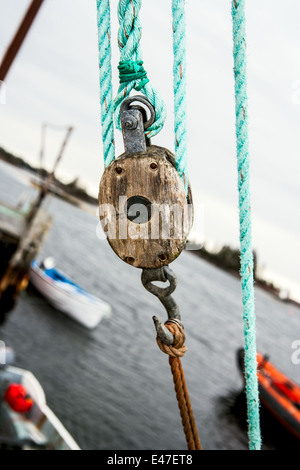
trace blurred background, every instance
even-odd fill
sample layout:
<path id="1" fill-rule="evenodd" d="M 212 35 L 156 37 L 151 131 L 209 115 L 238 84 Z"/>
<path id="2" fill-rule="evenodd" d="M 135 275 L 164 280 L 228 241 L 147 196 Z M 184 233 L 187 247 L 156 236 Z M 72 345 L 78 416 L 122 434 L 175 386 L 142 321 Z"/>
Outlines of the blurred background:
<path id="1" fill-rule="evenodd" d="M 152 376 L 161 401 L 161 410 L 168 406 L 164 398 L 164 368 L 157 374 L 157 356 L 149 361 L 149 371 L 143 376 L 141 361 L 135 362 L 135 349 L 118 336 L 121 327 L 129 334 L 130 328 L 124 314 L 143 329 L 139 308 L 152 315 L 157 302 L 143 295 L 138 272 L 120 262 L 97 236 L 96 205 L 90 204 L 85 213 L 55 198 L 49 209 L 56 222 L 42 251 L 43 256 L 56 254 L 59 263 L 84 286 L 113 304 L 113 323 L 119 330 L 112 333 L 108 322 L 93 334 L 83 333 L 63 317 L 59 317 L 59 355 L 47 358 L 50 370 L 45 371 L 36 359 L 32 364 L 32 356 L 37 350 L 41 355 L 46 342 L 51 350 L 51 339 L 45 332 L 56 332 L 55 321 L 49 306 L 32 297 L 26 297 L 3 330 L 5 342 L 15 343 L 17 326 L 21 320 L 24 338 L 36 324 L 42 310 L 44 314 L 40 331 L 29 348 L 25 341 L 18 342 L 24 366 L 34 369 L 44 381 L 53 408 L 69 427 L 82 446 L 88 448 L 177 448 L 184 447 L 180 429 L 173 442 L 158 416 L 152 420 L 143 415 L 148 378 Z M 34 167 L 39 167 L 43 123 L 51 123 L 44 142 L 44 166 L 49 172 L 53 168 L 64 134 L 59 130 L 71 125 L 74 129 L 55 176 L 65 184 L 75 184 L 92 198 L 97 198 L 100 179 L 104 169 L 101 137 L 96 0 L 45 0 L 5 80 L 0 102 L 0 155 L 13 154 Z M 299 183 L 300 165 L 300 64 L 299 1 L 291 0 L 282 8 L 282 2 L 271 0 L 251 0 L 246 5 L 250 152 L 253 241 L 259 278 L 277 288 L 276 294 L 300 303 L 299 257 L 300 249 Z M 186 0 L 188 139 L 188 166 L 195 207 L 195 225 L 192 236 L 213 254 L 223 247 L 239 250 L 239 237 L 231 3 L 227 0 Z M 179 294 L 189 312 L 187 324 L 191 331 L 191 346 L 202 346 L 186 370 L 194 389 L 192 394 L 207 448 L 246 448 L 246 438 L 215 404 L 221 388 L 225 395 L 240 382 L 235 377 L 234 350 L 242 343 L 240 291 L 239 280 L 185 252 L 175 263 L 179 279 Z M 151 82 L 160 92 L 166 104 L 168 113 L 165 127 L 151 142 L 174 151 L 172 72 L 172 36 L 171 1 L 144 0 L 140 14 L 143 30 L 141 42 L 145 69 Z M 300 373 L 290 362 L 292 341 L 298 338 L 297 305 L 280 303 L 263 291 L 257 291 L 258 345 L 268 350 L 296 379 Z M 0 1 L 0 58 L 4 54 L 29 5 L 29 0 Z M 24 175 L 13 176 L 8 166 L 2 164 L 0 189 L 1 197 L 15 204 L 24 189 Z M 65 369 L 69 382 L 68 395 L 79 386 L 75 404 L 85 407 L 87 421 L 75 417 L 61 382 L 61 374 L 55 376 L 61 355 L 65 358 Z M 113 401 L 108 414 L 103 403 L 97 411 L 98 424 L 102 419 L 101 442 L 96 440 L 97 427 L 91 418 L 98 405 L 94 392 L 101 382 L 102 374 L 109 379 L 103 393 Z M 114 95 L 118 90 L 117 0 L 111 0 Z M 125 396 L 136 395 L 136 380 L 144 391 L 135 405 L 152 430 L 141 439 L 142 425 Z M 119 340 L 119 354 L 128 353 L 126 367 L 109 368 L 116 358 L 110 349 L 110 333 Z M 197 396 L 203 380 L 192 378 L 200 363 L 203 372 L 214 378 L 202 397 Z M 213 430 L 215 414 L 221 417 L 225 432 L 223 439 Z M 152 325 L 137 341 L 142 350 L 143 341 L 154 344 Z M 126 429 L 129 413 L 137 434 L 131 438 L 120 431 Z M 116 155 L 123 153 L 122 137 L 116 131 Z M 127 391 L 121 398 L 113 387 L 113 383 Z M 85 390 L 82 369 L 87 384 L 93 374 L 92 388 Z M 72 348 L 76 345 L 75 366 L 68 345 Z M 271 448 L 281 445 L 277 441 L 266 444 Z M 87 438 L 84 425 L 92 427 Z M 158 352 L 158 364 L 166 363 Z M 166 387 L 171 387 L 169 375 Z M 84 358 L 78 353 L 84 349 Z"/>
<path id="2" fill-rule="evenodd" d="M 288 9 L 282 10 L 280 1 L 247 2 L 247 40 L 252 204 L 253 224 L 253 245 L 257 252 L 260 266 L 265 268 L 265 274 L 291 288 L 294 295 L 300 298 L 298 269 L 299 237 L 299 144 L 298 133 L 300 114 L 300 58 L 297 21 L 298 1 L 290 0 Z M 34 165 L 38 164 L 42 122 L 48 122 L 60 125 L 73 124 L 76 129 L 56 174 L 67 182 L 77 177 L 90 194 L 96 195 L 103 167 L 100 118 L 97 37 L 95 6 L 93 1 L 69 0 L 52 0 L 44 3 L 6 80 L 6 104 L 1 106 L 0 146 L 24 158 Z M 204 228 L 201 237 L 220 245 L 229 244 L 238 246 L 237 190 L 236 177 L 234 95 L 230 1 L 200 2 L 189 0 L 186 4 L 187 39 L 188 123 L 188 162 L 196 208 L 201 206 L 204 213 Z M 165 127 L 153 143 L 173 149 L 172 45 L 170 4 L 166 1 L 154 6 L 152 2 L 144 2 L 140 14 L 143 28 L 142 45 L 144 64 L 153 85 L 157 87 L 166 103 L 168 115 Z M 0 54 L 4 53 L 29 3 L 25 0 L 10 2 L 0 0 L 2 14 L 0 38 Z M 113 83 L 116 94 L 118 85 L 117 2 L 112 2 Z M 45 162 L 50 169 L 60 143 L 57 133 L 50 130 L 47 135 Z M 117 139 L 116 154 L 123 152 L 122 141 Z"/>

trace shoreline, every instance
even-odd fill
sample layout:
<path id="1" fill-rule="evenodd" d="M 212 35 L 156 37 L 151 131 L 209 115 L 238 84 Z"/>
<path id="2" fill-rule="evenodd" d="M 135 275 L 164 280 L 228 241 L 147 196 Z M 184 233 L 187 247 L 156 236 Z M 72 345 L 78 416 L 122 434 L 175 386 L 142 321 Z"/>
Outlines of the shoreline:
<path id="1" fill-rule="evenodd" d="M 97 206 L 98 203 L 97 198 L 92 196 L 86 192 L 86 190 L 78 185 L 78 180 L 77 178 L 69 183 L 64 183 L 53 175 L 53 180 L 48 191 L 67 200 L 71 203 L 77 204 L 79 202 Z M 0 160 L 9 165 L 25 173 L 30 178 L 29 183 L 35 187 L 39 187 L 49 178 L 50 174 L 47 170 L 34 167 L 28 163 L 22 158 L 14 155 L 4 149 L 5 148 L 0 147 Z"/>
<path id="2" fill-rule="evenodd" d="M 195 256 L 197 256 L 202 259 L 237 278 L 240 279 L 240 275 L 239 268 L 240 270 L 239 257 L 239 250 L 226 245 L 221 248 L 216 253 L 208 251 L 203 244 L 200 250 L 188 250 Z M 276 275 L 263 277 L 255 271 L 259 271 L 257 264 L 257 260 L 256 253 L 254 253 L 254 287 L 258 287 L 270 294 L 277 300 L 282 303 L 287 303 L 300 308 L 300 301 L 290 295 L 290 291 L 288 286 L 289 280 L 286 281 L 286 286 L 284 287 L 277 285 Z"/>
<path id="3" fill-rule="evenodd" d="M 86 193 L 82 198 L 76 192 L 71 190 L 67 191 L 68 186 L 61 182 L 58 186 L 57 181 L 56 179 L 50 186 L 49 193 L 91 214 L 95 216 L 99 201 Z M 14 172 L 16 176 L 21 176 L 22 182 L 38 190 L 41 188 L 41 177 L 39 171 L 28 165 L 23 166 L 15 163 L 3 157 L 2 149 L 0 147 L 0 161 L 7 165 L 9 169 L 15 170 Z M 84 190 L 79 189 L 82 194 Z"/>

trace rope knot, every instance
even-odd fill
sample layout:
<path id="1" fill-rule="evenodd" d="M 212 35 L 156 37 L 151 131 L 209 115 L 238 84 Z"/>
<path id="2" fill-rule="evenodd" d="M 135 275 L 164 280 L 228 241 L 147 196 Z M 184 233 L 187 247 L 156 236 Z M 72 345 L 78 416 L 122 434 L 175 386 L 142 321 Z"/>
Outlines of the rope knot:
<path id="1" fill-rule="evenodd" d="M 133 81 L 142 80 L 140 84 L 135 84 L 134 88 L 139 92 L 149 81 L 148 77 L 147 79 L 147 74 L 143 66 L 143 61 L 141 60 L 136 61 L 131 59 L 124 61 L 120 61 L 118 66 L 119 72 L 119 83 L 128 83 Z"/>
<path id="2" fill-rule="evenodd" d="M 168 321 L 164 324 L 172 334 L 174 336 L 174 340 L 173 345 L 169 346 L 162 342 L 158 335 L 156 338 L 157 343 L 161 351 L 168 355 L 172 357 L 183 357 L 188 348 L 184 345 L 185 339 L 185 335 L 183 327 L 178 324 L 173 322 Z"/>

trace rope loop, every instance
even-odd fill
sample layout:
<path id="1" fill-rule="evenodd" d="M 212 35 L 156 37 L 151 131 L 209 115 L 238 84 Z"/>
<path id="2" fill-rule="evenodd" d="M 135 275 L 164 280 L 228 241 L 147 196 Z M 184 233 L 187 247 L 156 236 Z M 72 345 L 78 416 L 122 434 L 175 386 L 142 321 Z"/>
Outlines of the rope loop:
<path id="1" fill-rule="evenodd" d="M 168 355 L 172 357 L 183 357 L 188 348 L 184 345 L 185 341 L 185 335 L 183 327 L 176 323 L 167 321 L 165 324 L 166 328 L 171 332 L 174 337 L 174 341 L 173 345 L 169 346 L 162 342 L 158 336 L 156 338 L 157 343 L 161 351 Z"/>
<path id="2" fill-rule="evenodd" d="M 121 131 L 120 112 L 120 108 L 122 103 L 130 94 L 132 90 L 141 91 L 148 99 L 154 108 L 156 117 L 154 123 L 145 131 L 148 138 L 154 137 L 163 127 L 166 117 L 166 107 L 159 93 L 150 83 L 143 65 L 140 42 L 142 34 L 142 29 L 139 17 L 139 12 L 141 8 L 141 0 L 119 0 L 118 9 L 119 28 L 118 35 L 118 43 L 120 52 L 119 73 L 120 83 L 117 95 L 114 100 L 114 108 L 116 119 L 116 127 Z"/>

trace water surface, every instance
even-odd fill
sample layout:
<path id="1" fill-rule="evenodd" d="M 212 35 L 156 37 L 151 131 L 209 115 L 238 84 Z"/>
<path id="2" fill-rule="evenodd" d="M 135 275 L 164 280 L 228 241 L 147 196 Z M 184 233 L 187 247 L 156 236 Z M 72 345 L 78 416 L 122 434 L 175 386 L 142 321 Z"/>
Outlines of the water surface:
<path id="1" fill-rule="evenodd" d="M 167 357 L 157 348 L 152 318 L 153 314 L 165 321 L 166 315 L 158 300 L 144 289 L 140 280 L 140 271 L 120 261 L 104 240 L 99 240 L 96 235 L 97 218 L 61 200 L 50 197 L 45 205 L 55 221 L 39 257 L 54 256 L 58 266 L 89 291 L 112 304 L 113 314 L 92 331 L 87 330 L 50 306 L 32 288 L 24 292 L 7 322 L 0 330 L 0 339 L 15 348 L 18 366 L 31 370 L 43 386 L 49 405 L 83 449 L 138 449 L 182 450 L 186 447 Z M 236 363 L 236 350 L 243 345 L 241 289 L 239 280 L 200 259 L 189 252 L 185 252 L 171 265 L 178 278 L 178 287 L 174 296 L 180 307 L 186 334 L 188 351 L 182 361 L 203 448 L 210 450 L 246 450 L 248 446 L 244 398 L 241 394 L 242 382 Z M 292 363 L 292 342 L 300 338 L 300 309 L 278 301 L 269 294 L 256 288 L 257 342 L 259 351 L 269 354 L 276 366 L 300 383 L 300 366 Z M 25 191 L 34 192 L 25 183 L 18 172 L 0 162 L 0 200 L 16 203 Z M 262 410 L 263 449 L 292 449 L 300 446 Z"/>

